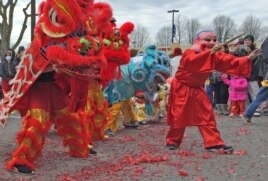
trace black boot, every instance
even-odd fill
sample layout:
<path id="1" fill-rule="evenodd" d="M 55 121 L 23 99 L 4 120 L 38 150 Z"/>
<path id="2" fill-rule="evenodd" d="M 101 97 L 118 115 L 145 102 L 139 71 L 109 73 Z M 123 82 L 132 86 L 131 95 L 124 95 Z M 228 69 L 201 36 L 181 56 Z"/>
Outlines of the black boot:
<path id="1" fill-rule="evenodd" d="M 136 128 L 140 126 L 136 123 L 128 123 L 123 125 L 125 126 L 123 127 L 128 128 Z"/>
<path id="2" fill-rule="evenodd" d="M 174 144 L 167 144 L 166 147 L 170 150 L 175 150 L 179 147 Z"/>
<path id="3" fill-rule="evenodd" d="M 13 170 L 17 173 L 24 175 L 33 175 L 34 173 L 34 171 L 30 168 L 24 165 L 22 165 L 16 164 L 15 166 L 14 164 Z"/>
<path id="4" fill-rule="evenodd" d="M 89 151 L 90 154 L 94 154 L 94 155 L 98 153 L 92 148 L 90 148 Z"/>

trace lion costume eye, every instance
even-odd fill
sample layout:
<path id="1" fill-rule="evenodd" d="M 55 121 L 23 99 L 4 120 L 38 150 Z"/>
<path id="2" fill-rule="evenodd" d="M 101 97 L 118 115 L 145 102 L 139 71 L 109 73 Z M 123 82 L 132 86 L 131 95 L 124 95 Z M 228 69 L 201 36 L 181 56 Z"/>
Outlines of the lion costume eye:
<path id="1" fill-rule="evenodd" d="M 52 24 L 58 27 L 60 27 L 61 26 L 58 21 L 57 13 L 52 7 L 49 11 L 49 17 Z"/>
<path id="2" fill-rule="evenodd" d="M 89 33 L 90 34 L 96 34 L 98 30 L 97 31 L 97 26 L 95 22 L 92 17 L 88 17 L 88 20 L 86 22 L 86 26 Z"/>

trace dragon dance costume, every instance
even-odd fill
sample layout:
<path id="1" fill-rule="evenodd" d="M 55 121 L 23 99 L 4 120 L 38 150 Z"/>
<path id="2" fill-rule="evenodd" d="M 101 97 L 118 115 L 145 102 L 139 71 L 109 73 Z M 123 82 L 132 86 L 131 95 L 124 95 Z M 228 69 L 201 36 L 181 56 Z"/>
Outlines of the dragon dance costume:
<path id="1" fill-rule="evenodd" d="M 111 28 L 110 21 L 112 17 L 112 11 L 109 5 L 105 3 L 94 3 L 93 0 L 89 1 L 79 0 L 48 0 L 40 3 L 40 17 L 35 28 L 35 37 L 18 67 L 16 77 L 10 82 L 11 88 L 4 99 L 0 109 L 0 114 L 1 125 L 5 125 L 8 114 L 15 109 L 19 110 L 23 118 L 23 127 L 17 137 L 19 145 L 17 149 L 12 153 L 12 158 L 7 164 L 7 169 L 19 168 L 24 165 L 32 170 L 36 169 L 34 162 L 41 153 L 44 143 L 46 134 L 52 124 L 54 124 L 58 134 L 63 137 L 63 144 L 69 148 L 69 154 L 73 156 L 82 157 L 87 157 L 89 152 L 88 145 L 91 141 L 92 137 L 92 130 L 103 126 L 102 122 L 108 117 L 105 111 L 106 105 L 101 92 L 100 80 L 105 79 L 105 71 L 108 65 L 107 61 L 104 55 L 103 33 L 107 31 Z M 87 80 L 88 82 L 82 86 L 81 81 Z M 86 100 L 80 101 L 80 97 L 86 97 Z M 87 109 L 78 109 L 82 107 Z"/>
<path id="2" fill-rule="evenodd" d="M 104 90 L 104 94 L 109 104 L 110 119 L 105 130 L 109 129 L 114 132 L 118 130 L 118 117 L 120 112 L 122 111 L 124 118 L 124 124 L 135 123 L 137 120 L 135 113 L 133 111 L 133 102 L 131 99 L 138 91 L 144 92 L 144 97 L 146 104 L 146 109 L 149 114 L 153 111 L 151 103 L 152 103 L 154 94 L 157 90 L 158 83 L 162 83 L 170 76 L 169 63 L 169 58 L 164 52 L 158 51 L 156 45 L 152 45 L 146 48 L 144 56 L 133 57 L 128 65 L 121 65 L 121 70 L 122 80 L 112 80 Z"/>

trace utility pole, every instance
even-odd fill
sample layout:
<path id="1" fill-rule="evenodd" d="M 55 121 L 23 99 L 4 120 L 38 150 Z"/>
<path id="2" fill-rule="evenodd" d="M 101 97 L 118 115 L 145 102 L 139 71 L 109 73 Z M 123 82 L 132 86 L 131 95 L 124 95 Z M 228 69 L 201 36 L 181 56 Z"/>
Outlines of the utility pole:
<path id="1" fill-rule="evenodd" d="M 34 36 L 34 30 L 36 22 L 36 4 L 35 0 L 31 0 L 31 40 L 33 40 Z"/>
<path id="2" fill-rule="evenodd" d="M 136 48 L 136 43 L 138 42 L 134 41 L 131 43 L 133 44 L 133 48 Z"/>
<path id="3" fill-rule="evenodd" d="M 176 13 L 180 11 L 178 10 L 169 10 L 168 13 L 172 13 L 172 40 L 171 38 L 172 45 L 174 41 L 173 41 L 176 34 L 176 27 L 174 23 L 174 13 Z"/>

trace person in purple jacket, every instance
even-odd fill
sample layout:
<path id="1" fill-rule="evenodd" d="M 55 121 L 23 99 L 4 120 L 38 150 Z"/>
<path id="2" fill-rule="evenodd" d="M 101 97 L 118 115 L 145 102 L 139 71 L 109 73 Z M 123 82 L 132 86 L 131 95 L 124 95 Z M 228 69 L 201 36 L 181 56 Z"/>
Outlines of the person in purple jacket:
<path id="1" fill-rule="evenodd" d="M 225 84 L 229 85 L 230 91 L 229 98 L 231 102 L 231 108 L 229 116 L 233 117 L 234 116 L 238 116 L 242 117 L 245 111 L 245 103 L 247 99 L 247 94 L 248 82 L 246 78 L 245 77 L 235 76 L 231 76 L 231 79 L 228 79 L 228 77 L 226 74 L 222 74 L 222 76 L 221 77 Z"/>

